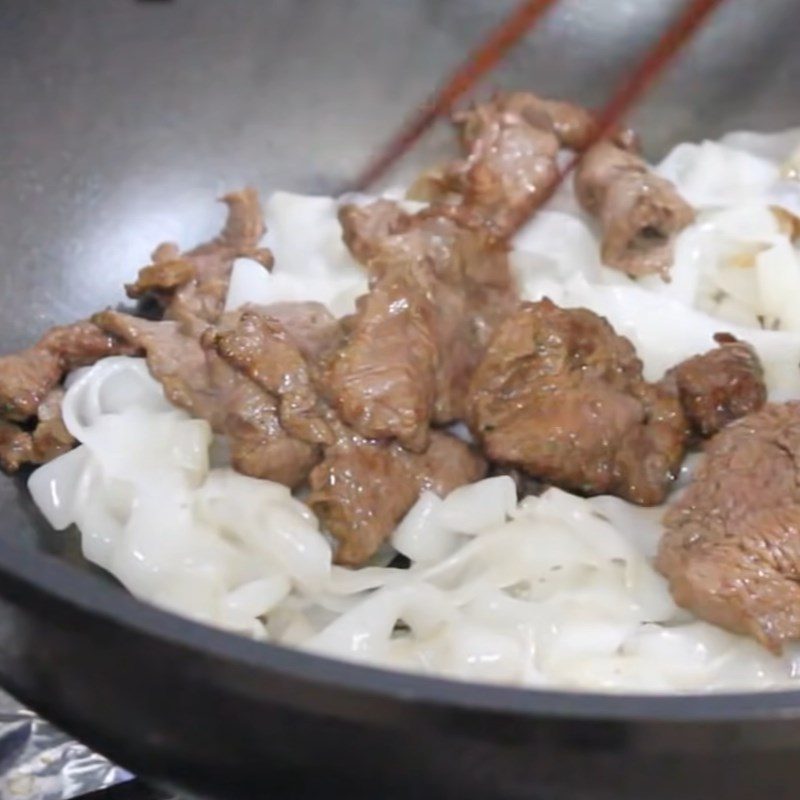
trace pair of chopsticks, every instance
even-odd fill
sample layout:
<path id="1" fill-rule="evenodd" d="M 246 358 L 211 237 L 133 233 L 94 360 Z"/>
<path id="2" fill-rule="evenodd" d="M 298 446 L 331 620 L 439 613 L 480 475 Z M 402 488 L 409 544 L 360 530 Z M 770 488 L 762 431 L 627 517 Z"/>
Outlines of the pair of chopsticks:
<path id="1" fill-rule="evenodd" d="M 520 4 L 466 59 L 428 100 L 398 131 L 357 177 L 350 190 L 363 191 L 380 179 L 421 137 L 441 116 L 448 115 L 459 100 L 509 52 L 558 0 L 529 0 Z M 590 145 L 608 135 L 623 119 L 638 100 L 642 97 L 677 54 L 688 42 L 722 0 L 689 0 L 673 22 L 654 44 L 646 56 L 621 83 L 597 115 L 598 124 Z M 561 174 L 558 183 L 562 181 L 581 158 L 579 154 Z"/>

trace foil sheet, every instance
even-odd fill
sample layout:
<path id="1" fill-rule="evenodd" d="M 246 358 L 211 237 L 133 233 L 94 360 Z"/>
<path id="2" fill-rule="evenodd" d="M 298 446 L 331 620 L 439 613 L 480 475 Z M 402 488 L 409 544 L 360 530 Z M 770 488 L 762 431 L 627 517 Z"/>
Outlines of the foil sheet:
<path id="1" fill-rule="evenodd" d="M 132 779 L 131 775 L 65 734 L 24 707 L 7 695 L 0 692 L 0 800 L 67 800 Z"/>

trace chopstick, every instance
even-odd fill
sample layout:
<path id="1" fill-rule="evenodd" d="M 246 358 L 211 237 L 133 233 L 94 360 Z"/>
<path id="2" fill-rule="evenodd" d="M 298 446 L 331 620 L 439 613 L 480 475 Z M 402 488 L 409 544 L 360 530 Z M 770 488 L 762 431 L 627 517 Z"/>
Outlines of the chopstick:
<path id="1" fill-rule="evenodd" d="M 440 116 L 449 112 L 457 100 L 467 92 L 507 54 L 557 0 L 530 0 L 520 4 L 456 69 L 442 85 L 387 143 L 355 180 L 348 191 L 362 191 L 378 180 L 409 150 Z"/>
<path id="2" fill-rule="evenodd" d="M 687 44 L 702 24 L 724 0 L 689 0 L 675 19 L 662 34 L 635 69 L 624 78 L 611 97 L 596 115 L 598 124 L 585 149 L 573 157 L 552 184 L 537 198 L 535 203 L 520 216 L 511 232 L 511 236 L 525 224 L 536 210 L 546 203 L 577 165 L 590 147 L 616 130 L 627 114 L 636 103 L 656 81 L 674 58 Z"/>
<path id="3" fill-rule="evenodd" d="M 379 179 L 399 160 L 442 114 L 447 113 L 458 99 L 475 86 L 478 80 L 492 69 L 557 0 L 536 0 L 522 4 L 492 32 L 484 43 L 474 50 L 437 92 L 433 94 L 420 110 L 407 121 L 355 180 L 349 191 L 362 191 Z M 635 70 L 625 78 L 599 113 L 597 129 L 590 141 L 590 146 L 609 134 L 624 118 L 632 107 L 653 84 L 676 55 L 689 41 L 701 25 L 724 0 L 689 0 L 676 18 L 656 42 Z M 562 172 L 542 201 L 546 201 L 582 158 L 579 153 Z M 521 227 L 541 203 L 537 203 L 519 222 L 517 228 Z"/>
<path id="4" fill-rule="evenodd" d="M 660 37 L 633 72 L 626 77 L 597 115 L 597 128 L 590 140 L 590 145 L 609 135 L 619 124 L 631 108 L 653 84 L 677 54 L 688 42 L 707 18 L 725 0 L 692 0 L 685 5 L 682 12 Z M 579 154 L 565 171 L 566 174 L 580 158 Z"/>

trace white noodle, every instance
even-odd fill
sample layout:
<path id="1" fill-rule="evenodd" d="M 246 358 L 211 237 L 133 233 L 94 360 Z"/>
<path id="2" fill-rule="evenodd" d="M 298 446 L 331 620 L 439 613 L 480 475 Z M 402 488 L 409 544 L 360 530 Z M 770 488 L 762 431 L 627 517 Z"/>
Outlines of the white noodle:
<path id="1" fill-rule="evenodd" d="M 491 478 L 457 490 L 444 499 L 424 492 L 391 537 L 391 546 L 371 565 L 353 571 L 331 565 L 331 546 L 310 511 L 282 486 L 238 475 L 224 466 L 224 450 L 213 444 L 209 427 L 170 405 L 140 359 L 110 358 L 70 376 L 64 406 L 65 423 L 82 445 L 34 472 L 29 483 L 34 500 L 55 528 L 79 527 L 85 556 L 113 573 L 133 594 L 178 613 L 251 636 L 363 662 L 475 680 L 613 691 L 691 692 L 783 686 L 794 680 L 800 661 L 797 647 L 776 658 L 751 640 L 722 631 L 677 608 L 651 563 L 661 532 L 662 509 L 640 509 L 611 496 L 585 500 L 555 489 L 517 504 L 510 478 Z M 670 284 L 653 277 L 634 281 L 600 264 L 597 226 L 578 210 L 570 184 L 560 190 L 557 207 L 539 213 L 516 237 L 511 259 L 525 297 L 594 309 L 634 342 L 652 380 L 677 361 L 712 347 L 714 333 L 724 329 L 753 343 L 765 363 L 770 394 L 776 400 L 800 395 L 800 314 L 791 301 L 800 289 L 798 249 L 769 206 L 800 210 L 800 185 L 794 182 L 800 130 L 778 135 L 730 134 L 721 143 L 681 144 L 658 166 L 698 209 L 698 219 L 679 236 Z M 267 203 L 268 243 L 277 258 L 272 275 L 248 258 L 236 262 L 227 305 L 315 299 L 343 315 L 366 288 L 365 276 L 342 244 L 334 199 L 276 193 Z M 383 567 L 395 550 L 411 560 L 407 571 Z"/>

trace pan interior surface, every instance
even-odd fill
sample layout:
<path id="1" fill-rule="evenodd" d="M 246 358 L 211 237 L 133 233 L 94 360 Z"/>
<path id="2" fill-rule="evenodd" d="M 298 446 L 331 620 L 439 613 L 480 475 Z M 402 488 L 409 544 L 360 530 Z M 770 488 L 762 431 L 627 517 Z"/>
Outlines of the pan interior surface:
<path id="1" fill-rule="evenodd" d="M 5 110 L 0 121 L 0 260 L 0 340 L 5 351 L 24 346 L 47 326 L 73 320 L 121 300 L 121 285 L 143 264 L 158 241 L 200 242 L 218 227 L 220 211 L 211 200 L 239 184 L 323 194 L 357 172 L 367 156 L 481 34 L 515 4 L 509 0 L 411 0 L 403 3 L 331 0 L 219 3 L 212 0 L 113 3 L 89 0 L 78 8 L 66 0 L 51 0 L 44 11 L 31 4 L 6 4 L 0 11 L 0 104 Z M 98 577 L 80 556 L 75 537 L 53 533 L 37 516 L 20 480 L 0 479 L 0 569 L 11 592 L 30 593 L 30 603 L 43 604 L 49 598 L 189 649 L 351 692 L 506 713 L 606 719 L 725 720 L 796 714 L 800 709 L 800 691 L 693 698 L 613 696 L 482 687 L 340 664 L 212 631 L 145 607 Z M 798 123 L 794 91 L 800 80 L 799 19 L 792 0 L 730 0 L 633 120 L 652 154 L 662 154 L 672 142 L 715 137 L 734 129 L 780 130 Z M 566 0 L 493 76 L 492 86 L 524 88 L 597 106 L 678 6 L 679 2 L 624 4 L 610 12 L 601 0 Z M 443 127 L 421 144 L 414 163 L 429 163 L 448 145 L 450 133 Z M 407 162 L 396 180 L 414 172 Z"/>

